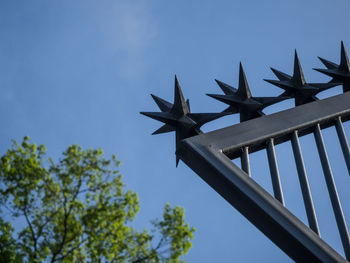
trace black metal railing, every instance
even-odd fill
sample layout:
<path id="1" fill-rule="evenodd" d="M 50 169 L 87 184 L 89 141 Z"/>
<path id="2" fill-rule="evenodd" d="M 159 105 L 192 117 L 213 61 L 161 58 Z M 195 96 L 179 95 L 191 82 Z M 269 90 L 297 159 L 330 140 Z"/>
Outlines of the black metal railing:
<path id="1" fill-rule="evenodd" d="M 350 243 L 347 225 L 332 173 L 322 135 L 322 129 L 335 126 L 345 161 L 348 168 L 350 159 L 349 148 L 342 123 L 350 119 L 350 92 L 303 105 L 277 113 L 250 120 L 225 128 L 186 139 L 181 144 L 177 151 L 177 155 L 221 195 L 235 207 L 284 251 L 295 260 L 299 262 L 345 262 L 347 261 L 321 239 L 319 227 L 299 141 L 299 137 L 309 134 L 314 134 L 315 139 L 326 183 L 329 195 L 344 251 L 345 257 L 350 261 Z M 290 141 L 293 150 L 301 191 L 309 226 L 305 226 L 301 221 L 293 216 L 285 206 L 275 151 L 275 145 Z M 250 171 L 249 154 L 266 149 L 270 170 L 274 197 L 261 188 L 254 180 L 254 176 Z M 236 158 L 241 158 L 241 169 L 230 160 Z M 258 210 L 265 211 L 259 214 Z"/>
<path id="2" fill-rule="evenodd" d="M 327 83 L 307 83 L 296 50 L 294 57 L 293 75 L 289 75 L 278 70 L 271 68 L 278 80 L 265 80 L 282 89 L 283 93 L 276 97 L 254 97 L 251 92 L 241 62 L 239 68 L 238 89 L 223 82 L 215 80 L 224 94 L 206 94 L 209 96 L 229 106 L 221 113 L 191 113 L 189 101 L 184 98 L 178 79 L 175 75 L 174 103 L 170 103 L 156 96 L 152 95 L 161 112 L 140 112 L 165 124 L 152 134 L 176 131 L 176 164 L 182 160 L 225 199 L 287 254 L 298 262 L 350 262 L 350 240 L 347 225 L 324 143 L 321 129 L 335 126 L 347 168 L 350 175 L 350 151 L 342 123 L 350 119 L 350 63 L 343 42 L 341 42 L 340 65 L 321 58 L 320 59 L 327 69 L 315 69 L 333 78 Z M 300 145 L 299 138 L 313 133 L 316 144 L 335 219 L 346 259 L 339 254 L 322 239 Z M 275 149 L 275 145 L 290 141 L 293 152 L 301 191 L 309 227 L 304 224 L 285 207 L 284 197 Z M 254 177 L 251 173 L 249 154 L 266 149 L 272 184 L 273 196 L 255 182 Z M 201 132 L 200 127 L 206 123 L 226 115 L 240 113 L 241 123 L 207 133 Z M 296 107 L 266 116 L 263 111 L 268 106 L 293 98 Z M 319 101 L 316 94 L 342 84 L 343 94 Z M 231 161 L 237 158 L 241 159 L 241 169 Z"/>
<path id="3" fill-rule="evenodd" d="M 320 236 L 320 231 L 307 176 L 299 140 L 298 130 L 294 130 L 287 132 L 283 129 L 266 140 L 266 149 L 270 171 L 272 185 L 274 196 L 282 205 L 285 205 L 277 161 L 275 150 L 274 138 L 279 138 L 282 143 L 280 136 L 289 138 L 292 146 L 299 181 L 309 226 L 314 232 Z M 322 136 L 320 124 L 316 123 L 313 127 L 313 132 L 315 139 L 330 199 L 343 247 L 346 258 L 350 260 L 350 243 L 349 234 L 342 207 L 334 180 L 333 175 Z M 336 127 L 337 132 L 346 165 L 350 168 L 350 153 L 341 118 L 339 115 L 334 119 L 329 119 L 326 115 L 324 119 L 317 119 L 325 126 L 331 125 Z M 257 150 L 264 146 L 258 135 L 255 141 L 251 141 L 248 145 L 241 146 L 242 151 L 241 158 L 242 170 L 251 177 L 250 169 L 249 152 L 250 147 Z M 305 129 L 303 135 L 308 134 L 311 130 L 307 121 L 303 124 L 299 125 L 298 129 L 302 131 Z M 342 116 L 347 117 L 348 113 Z M 234 154 L 231 149 L 230 154 Z M 262 145 L 259 147 L 255 144 Z"/>

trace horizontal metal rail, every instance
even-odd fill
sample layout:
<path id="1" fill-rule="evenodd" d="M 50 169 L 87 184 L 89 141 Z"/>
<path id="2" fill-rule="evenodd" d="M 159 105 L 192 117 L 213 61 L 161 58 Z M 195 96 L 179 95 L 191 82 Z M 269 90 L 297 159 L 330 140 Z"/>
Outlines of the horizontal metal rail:
<path id="1" fill-rule="evenodd" d="M 310 103 L 269 115 L 264 116 L 234 125 L 197 136 L 190 138 L 192 139 L 199 137 L 202 141 L 215 142 L 216 147 L 222 150 L 229 158 L 233 159 L 241 156 L 243 146 L 249 146 L 249 154 L 266 148 L 266 143 L 270 138 L 274 138 L 274 144 L 277 145 L 283 142 L 290 140 L 294 131 L 297 130 L 300 137 L 314 132 L 314 127 L 319 123 L 322 129 L 334 125 L 340 116 L 344 122 L 350 119 L 350 91 L 336 96 Z"/>
<path id="2" fill-rule="evenodd" d="M 325 128 L 336 124 L 340 129 L 339 119 L 345 121 L 350 119 L 350 92 L 336 96 L 299 106 L 288 110 L 254 119 L 222 129 L 192 137 L 182 141 L 178 147 L 177 154 L 182 160 L 225 199 L 287 254 L 297 262 L 348 262 L 320 238 L 316 219 L 301 154 L 297 135 L 302 136 L 314 132 L 316 127 Z M 283 206 L 283 198 L 275 199 L 265 190 L 247 175 L 249 164 L 248 147 L 250 153 L 266 148 L 268 152 L 271 174 L 278 172 L 277 164 L 274 155 L 273 145 L 284 142 L 289 140 L 294 141 L 294 151 L 298 167 L 299 178 L 308 215 L 309 222 L 313 231 L 304 224 Z M 230 160 L 243 155 L 242 164 L 243 171 Z M 343 246 L 348 257 L 346 239 L 347 231 L 341 231 Z M 275 195 L 283 194 L 278 186 L 279 180 L 275 180 Z M 345 159 L 347 158 L 344 138 L 340 138 Z M 339 137 L 344 135 L 339 129 L 338 133 Z M 276 175 L 273 179 L 279 179 Z"/>

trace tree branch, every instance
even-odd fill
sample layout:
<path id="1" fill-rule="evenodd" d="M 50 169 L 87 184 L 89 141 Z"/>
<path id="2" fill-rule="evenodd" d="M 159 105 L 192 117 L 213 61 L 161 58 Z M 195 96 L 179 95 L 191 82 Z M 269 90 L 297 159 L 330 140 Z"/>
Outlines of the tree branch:
<path id="1" fill-rule="evenodd" d="M 33 227 L 27 213 L 26 208 L 26 206 L 23 210 L 23 213 L 24 215 L 30 230 L 34 244 L 34 260 L 37 261 L 38 252 L 37 247 L 37 238 L 34 231 Z"/>
<path id="2" fill-rule="evenodd" d="M 67 242 L 66 240 L 68 223 L 68 219 L 73 208 L 73 204 L 70 204 L 69 207 L 68 212 L 66 207 L 67 203 L 67 199 L 63 193 L 64 200 L 63 204 L 64 212 L 64 227 L 62 240 L 57 251 L 53 254 L 51 261 L 51 263 L 55 262 L 56 261 L 56 257 L 61 253 L 64 246 Z M 78 185 L 76 186 L 76 190 L 70 202 L 73 203 L 77 197 L 79 193 L 79 192 L 82 182 L 81 178 L 79 178 Z"/>

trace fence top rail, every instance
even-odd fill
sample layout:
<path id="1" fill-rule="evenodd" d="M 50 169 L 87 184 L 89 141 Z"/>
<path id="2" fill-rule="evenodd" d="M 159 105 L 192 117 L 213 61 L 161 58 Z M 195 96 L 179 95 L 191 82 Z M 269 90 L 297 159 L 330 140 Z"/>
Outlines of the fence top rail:
<path id="1" fill-rule="evenodd" d="M 249 146 L 249 152 L 251 153 L 265 148 L 267 139 L 274 138 L 275 145 L 284 142 L 290 139 L 293 131 L 297 130 L 300 136 L 306 135 L 313 132 L 314 126 L 318 123 L 324 128 L 334 125 L 335 120 L 340 116 L 343 121 L 350 120 L 350 91 L 349 92 L 306 104 L 289 109 L 269 115 L 264 116 L 237 124 L 224 128 L 189 138 L 187 140 L 195 142 L 201 145 L 214 145 L 230 158 L 232 159 L 240 156 L 242 147 Z"/>

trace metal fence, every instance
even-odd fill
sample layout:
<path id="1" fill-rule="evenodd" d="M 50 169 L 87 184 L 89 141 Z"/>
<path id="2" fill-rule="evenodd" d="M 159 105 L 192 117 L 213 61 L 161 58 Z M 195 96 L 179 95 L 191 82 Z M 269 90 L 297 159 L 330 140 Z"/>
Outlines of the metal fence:
<path id="1" fill-rule="evenodd" d="M 345 262 L 347 261 L 319 237 L 319 228 L 310 190 L 299 141 L 299 137 L 313 132 L 324 174 L 325 179 L 346 258 L 350 260 L 350 244 L 348 231 L 324 143 L 321 130 L 326 127 L 335 126 L 348 170 L 350 166 L 350 160 L 349 149 L 342 122 L 350 119 L 350 93 L 345 93 L 333 97 L 299 106 L 291 109 L 254 119 L 225 128 L 183 140 L 176 154 L 192 169 L 234 207 L 293 259 L 299 262 Z M 284 207 L 284 201 L 274 146 L 287 141 L 291 142 L 298 174 L 302 195 L 309 224 L 309 228 Z M 274 194 L 274 198 L 250 177 L 249 154 L 266 148 L 270 170 Z M 235 165 L 230 159 L 241 157 L 242 169 Z"/>
<path id="2" fill-rule="evenodd" d="M 329 83 L 306 83 L 297 53 L 294 58 L 294 71 L 292 76 L 272 68 L 278 80 L 265 80 L 285 90 L 279 97 L 253 97 L 249 88 L 243 68 L 240 63 L 238 90 L 220 81 L 216 81 L 225 95 L 206 94 L 228 105 L 227 109 L 220 113 L 191 113 L 189 101 L 185 101 L 178 81 L 175 76 L 174 104 L 152 95 L 161 112 L 140 112 L 165 124 L 153 134 L 176 131 L 176 152 L 177 164 L 180 158 L 207 183 L 289 256 L 297 262 L 350 262 L 350 240 L 347 225 L 322 136 L 322 129 L 335 126 L 347 168 L 350 175 L 350 152 L 343 126 L 343 122 L 350 120 L 350 63 L 342 41 L 340 65 L 320 58 L 327 69 L 315 69 L 333 78 Z M 328 192 L 345 257 L 341 255 L 322 239 L 302 154 L 299 137 L 313 133 L 316 144 Z M 275 145 L 287 142 L 291 144 L 303 201 L 308 223 L 308 227 L 285 207 L 284 197 L 275 149 Z M 256 182 L 250 171 L 249 154 L 266 150 L 272 185 L 273 196 Z M 202 133 L 200 128 L 203 124 L 223 116 L 239 112 L 241 123 L 207 133 Z M 266 116 L 262 111 L 266 107 L 292 97 L 297 107 Z M 341 84 L 345 93 L 319 101 L 315 94 Z M 241 169 L 231 160 L 236 158 L 241 158 Z"/>

